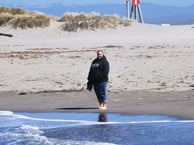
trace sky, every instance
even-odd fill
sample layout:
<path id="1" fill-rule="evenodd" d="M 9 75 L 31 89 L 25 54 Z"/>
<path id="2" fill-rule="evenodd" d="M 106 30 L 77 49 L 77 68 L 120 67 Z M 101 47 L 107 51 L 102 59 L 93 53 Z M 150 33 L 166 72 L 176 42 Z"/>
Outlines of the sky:
<path id="1" fill-rule="evenodd" d="M 60 3 L 64 5 L 81 5 L 96 4 L 111 3 L 116 4 L 120 4 L 125 3 L 125 0 L 0 0 L 0 5 L 6 5 L 10 4 L 15 5 L 30 5 L 36 4 L 36 5 L 40 4 L 44 4 L 49 3 L 49 4 Z M 157 4 L 163 5 L 180 6 L 186 6 L 194 4 L 194 0 L 139 0 L 142 2 Z"/>

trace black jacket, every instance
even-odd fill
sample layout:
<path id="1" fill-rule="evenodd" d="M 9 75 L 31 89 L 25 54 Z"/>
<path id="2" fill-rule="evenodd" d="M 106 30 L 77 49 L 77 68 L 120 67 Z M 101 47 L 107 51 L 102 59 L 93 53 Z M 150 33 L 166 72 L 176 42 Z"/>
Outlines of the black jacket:
<path id="1" fill-rule="evenodd" d="M 109 67 L 109 63 L 104 55 L 101 59 L 96 58 L 96 59 L 92 61 L 92 62 L 88 76 L 88 80 L 90 83 L 94 83 L 107 82 L 108 80 Z"/>

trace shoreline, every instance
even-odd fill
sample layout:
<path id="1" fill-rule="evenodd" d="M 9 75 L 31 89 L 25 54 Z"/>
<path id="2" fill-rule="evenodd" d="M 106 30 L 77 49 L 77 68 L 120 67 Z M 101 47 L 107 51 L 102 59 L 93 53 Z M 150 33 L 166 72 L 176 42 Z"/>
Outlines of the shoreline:
<path id="1" fill-rule="evenodd" d="M 0 92 L 0 111 L 27 112 L 67 112 L 98 113 L 102 112 L 111 113 L 117 113 L 135 115 L 164 115 L 183 118 L 188 119 L 194 119 L 194 114 L 193 110 L 194 106 L 194 90 L 192 90 L 181 92 L 156 92 L 144 90 L 140 91 L 111 92 L 108 92 L 108 110 L 98 110 L 98 103 L 96 98 L 94 92 L 89 92 L 84 90 L 77 92 L 65 92 L 39 93 L 35 93 L 19 94 L 15 91 L 5 92 Z"/>

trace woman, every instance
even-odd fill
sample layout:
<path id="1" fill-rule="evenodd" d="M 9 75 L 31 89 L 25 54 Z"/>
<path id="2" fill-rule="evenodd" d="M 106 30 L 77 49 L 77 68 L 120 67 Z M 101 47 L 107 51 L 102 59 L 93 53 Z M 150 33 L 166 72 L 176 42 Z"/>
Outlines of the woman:
<path id="1" fill-rule="evenodd" d="M 99 109 L 107 109 L 107 99 L 106 90 L 108 81 L 109 67 L 109 63 L 104 54 L 102 50 L 98 50 L 97 53 L 97 58 L 92 61 L 92 62 L 88 76 L 88 79 L 87 88 L 90 92 L 92 90 L 92 86 L 94 87 L 95 93 L 97 97 L 99 104 Z"/>

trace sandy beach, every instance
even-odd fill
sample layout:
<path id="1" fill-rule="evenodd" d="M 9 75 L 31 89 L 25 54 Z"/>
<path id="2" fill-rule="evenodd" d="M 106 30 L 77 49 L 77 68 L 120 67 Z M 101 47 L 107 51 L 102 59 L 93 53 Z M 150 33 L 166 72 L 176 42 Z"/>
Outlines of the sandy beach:
<path id="1" fill-rule="evenodd" d="M 108 88 L 108 108 L 107 112 L 116 112 L 134 114 L 160 114 L 178 116 L 189 118 L 194 118 L 193 106 L 194 104 L 194 93 L 193 89 L 194 85 L 194 68 L 193 64 L 194 58 L 194 25 L 174 26 L 165 26 L 145 24 L 133 24 L 129 27 L 123 27 L 114 29 L 90 31 L 68 32 L 64 32 L 59 29 L 61 22 L 53 22 L 50 27 L 23 30 L 19 29 L 11 29 L 8 27 L 1 27 L 0 31 L 3 33 L 13 34 L 12 38 L 0 36 L 0 110 L 41 112 L 39 111 L 58 111 L 95 112 L 99 111 L 97 108 L 98 104 L 93 91 L 89 93 L 86 89 L 87 77 L 91 61 L 96 57 L 96 50 L 103 49 L 110 63 L 110 72 Z"/>

